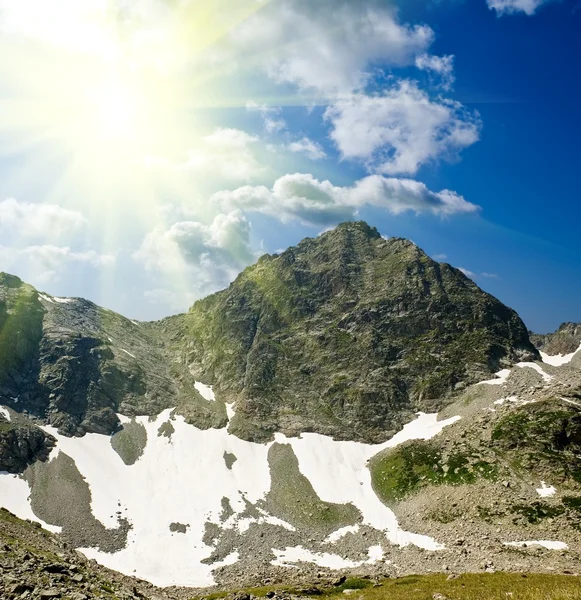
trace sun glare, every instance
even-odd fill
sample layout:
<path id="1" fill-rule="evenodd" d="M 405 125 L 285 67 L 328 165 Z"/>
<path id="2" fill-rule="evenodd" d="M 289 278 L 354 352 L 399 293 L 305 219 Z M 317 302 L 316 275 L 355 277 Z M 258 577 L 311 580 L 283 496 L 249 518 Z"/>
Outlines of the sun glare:
<path id="1" fill-rule="evenodd" d="M 163 0 L 134 1 L 105 0 L 0 0 L 0 140 L 5 152 L 26 153 L 29 158 L 22 172 L 11 173 L 16 181 L 35 180 L 31 173 L 56 164 L 53 188 L 45 190 L 46 202 L 77 206 L 106 220 L 111 236 L 119 206 L 133 205 L 134 213 L 146 221 L 160 218 L 157 208 L 169 202 L 162 192 L 184 198 L 193 196 L 192 183 L 184 177 L 174 182 L 162 168 L 151 168 L 147 157 L 162 157 L 156 163 L 172 165 L 185 162 L 191 149 L 211 132 L 211 124 L 202 122 L 200 107 L 232 106 L 232 92 L 205 53 L 228 36 L 228 32 L 270 0 L 227 0 L 167 2 Z"/>
<path id="2" fill-rule="evenodd" d="M 128 87 L 118 84 L 113 84 L 109 86 L 105 86 L 101 93 L 96 97 L 96 113 L 98 117 L 97 121 L 105 136 L 114 138 L 127 137 L 135 133 L 135 129 L 137 118 L 137 113 L 139 106 L 138 99 Z"/>

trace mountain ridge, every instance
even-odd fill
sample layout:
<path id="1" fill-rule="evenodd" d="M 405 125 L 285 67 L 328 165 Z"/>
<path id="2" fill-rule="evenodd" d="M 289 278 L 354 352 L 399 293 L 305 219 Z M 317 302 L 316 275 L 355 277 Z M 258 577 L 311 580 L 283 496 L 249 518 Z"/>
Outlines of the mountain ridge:
<path id="1" fill-rule="evenodd" d="M 187 313 L 148 323 L 137 323 L 83 299 L 60 299 L 41 293 L 13 276 L 0 277 L 0 348 L 18 347 L 15 364 L 0 364 L 0 394 L 6 405 L 18 410 L 18 402 L 30 413 L 71 436 L 91 432 L 110 434 L 120 427 L 117 411 L 127 415 L 154 414 L 174 406 L 189 422 L 203 428 L 228 426 L 245 440 L 267 440 L 278 430 L 293 436 L 310 430 L 344 439 L 378 442 L 389 438 L 419 410 L 438 410 L 457 390 L 517 361 L 540 358 L 517 314 L 480 289 L 458 269 L 434 261 L 413 243 L 402 238 L 383 238 L 376 229 L 363 222 L 347 222 L 316 238 L 307 238 L 278 255 L 265 255 L 242 272 L 228 288 L 195 303 Z M 195 388 L 196 380 L 214 386 L 217 402 L 207 403 Z M 234 406 L 237 413 L 229 423 L 226 405 Z"/>

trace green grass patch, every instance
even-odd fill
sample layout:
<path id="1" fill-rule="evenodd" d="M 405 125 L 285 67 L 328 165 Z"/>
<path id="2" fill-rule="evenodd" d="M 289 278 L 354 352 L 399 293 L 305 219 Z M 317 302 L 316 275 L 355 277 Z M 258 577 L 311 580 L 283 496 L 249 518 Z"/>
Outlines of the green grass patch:
<path id="1" fill-rule="evenodd" d="M 413 441 L 393 449 L 387 450 L 374 457 L 370 463 L 370 468 L 374 490 L 385 503 L 401 500 L 414 491 L 427 485 L 438 485 L 445 484 L 454 485 L 474 483 L 478 478 L 497 479 L 497 466 L 482 460 L 475 454 L 455 452 L 443 457 L 441 449 L 432 442 L 420 441 Z"/>

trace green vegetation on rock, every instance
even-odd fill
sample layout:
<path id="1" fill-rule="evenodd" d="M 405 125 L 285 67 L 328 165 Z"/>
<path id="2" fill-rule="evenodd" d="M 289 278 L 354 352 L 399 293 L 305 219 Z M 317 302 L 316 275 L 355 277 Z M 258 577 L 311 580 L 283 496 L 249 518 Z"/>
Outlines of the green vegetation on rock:
<path id="1" fill-rule="evenodd" d="M 494 447 L 506 455 L 515 469 L 550 472 L 553 480 L 570 481 L 581 484 L 581 411 L 574 405 L 562 403 L 549 399 L 544 401 L 524 406 L 511 412 L 500 420 L 492 432 L 491 441 Z"/>
<path id="2" fill-rule="evenodd" d="M 451 451 L 446 456 L 436 442 L 418 440 L 408 442 L 393 449 L 388 449 L 375 456 L 369 463 L 373 488 L 380 499 L 387 504 L 399 501 L 420 488 L 429 485 L 454 485 L 474 483 L 478 478 L 493 479 L 497 477 L 497 465 L 482 460 L 479 455 Z"/>
<path id="3" fill-rule="evenodd" d="M 265 441 L 277 430 L 293 435 L 303 431 L 315 431 L 338 438 L 377 442 L 391 437 L 418 410 L 438 410 L 459 384 L 475 382 L 516 361 L 539 358 L 519 317 L 451 266 L 435 262 L 411 242 L 399 238 L 383 239 L 375 229 L 362 222 L 343 224 L 315 239 L 307 239 L 279 255 L 265 256 L 242 273 L 228 289 L 196 302 L 187 314 L 167 319 L 154 326 L 166 334 L 168 346 L 176 353 L 178 363 L 188 364 L 200 380 L 211 382 L 225 401 L 236 401 L 236 413 L 229 430 L 247 440 Z"/>

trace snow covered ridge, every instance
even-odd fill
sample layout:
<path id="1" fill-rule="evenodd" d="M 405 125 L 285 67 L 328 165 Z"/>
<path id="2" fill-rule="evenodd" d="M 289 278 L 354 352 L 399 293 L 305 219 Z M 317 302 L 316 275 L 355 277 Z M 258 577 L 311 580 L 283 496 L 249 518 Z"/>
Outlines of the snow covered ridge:
<path id="1" fill-rule="evenodd" d="M 71 457 L 91 491 L 90 509 L 94 517 L 110 530 L 119 527 L 118 515 L 122 514 L 131 524 L 125 548 L 110 555 L 94 547 L 82 549 L 83 553 L 104 565 L 126 574 L 140 577 L 160 586 L 177 585 L 203 587 L 215 584 L 214 570 L 238 562 L 245 549 L 232 546 L 208 565 L 208 560 L 216 550 L 220 537 L 209 541 L 205 534 L 209 525 L 222 535 L 242 536 L 253 527 L 261 526 L 280 531 L 281 541 L 272 544 L 272 564 L 291 567 L 303 561 L 333 569 L 376 563 L 384 554 L 382 546 L 371 542 L 363 561 L 341 555 L 338 546 L 329 546 L 329 551 L 314 551 L 301 546 L 294 526 L 268 511 L 264 500 L 271 488 L 273 474 L 269 466 L 269 450 L 276 443 L 290 444 L 296 456 L 301 474 L 307 478 L 320 500 L 337 504 L 350 503 L 360 512 L 359 524 L 374 527 L 385 535 L 385 548 L 392 544 L 403 546 L 414 544 L 431 551 L 443 548 L 435 539 L 401 529 L 393 512 L 380 501 L 373 491 L 367 461 L 378 452 L 411 439 L 430 439 L 460 417 L 437 421 L 437 415 L 419 413 L 417 418 L 385 444 L 371 445 L 355 442 L 339 442 L 318 434 L 304 434 L 298 438 L 289 438 L 277 433 L 275 442 L 260 444 L 244 441 L 221 429 L 199 430 L 168 409 L 156 417 L 121 418 L 123 423 L 145 431 L 147 438 L 142 455 L 129 467 L 113 448 L 109 437 L 90 433 L 81 438 L 69 438 L 59 435 L 54 428 L 45 427 L 58 441 L 48 464 L 37 463 L 34 469 L 45 469 L 64 455 Z M 0 504 L 21 517 L 39 519 L 31 513 L 28 483 L 20 478 L 0 473 Z M 339 544 L 342 537 L 355 531 L 358 524 L 332 532 L 322 544 Z M 295 535 L 294 547 L 283 541 Z M 225 515 L 224 499 L 228 500 L 229 514 Z M 227 456 L 236 458 L 233 462 L 225 460 Z"/>

